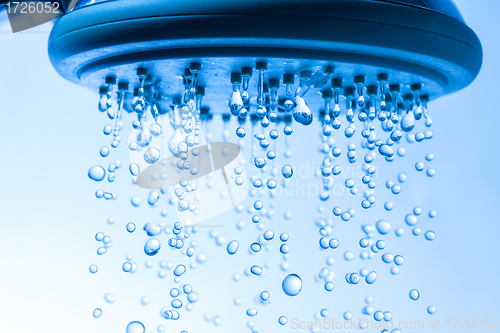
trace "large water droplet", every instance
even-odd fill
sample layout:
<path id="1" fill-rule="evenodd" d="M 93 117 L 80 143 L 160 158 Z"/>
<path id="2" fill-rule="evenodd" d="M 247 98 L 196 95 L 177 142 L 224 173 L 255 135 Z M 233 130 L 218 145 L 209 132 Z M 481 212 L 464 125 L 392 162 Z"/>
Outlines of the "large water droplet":
<path id="1" fill-rule="evenodd" d="M 161 125 L 157 123 L 154 123 L 150 125 L 149 129 L 150 133 L 154 136 L 158 136 L 162 133 L 162 129 Z"/>
<path id="2" fill-rule="evenodd" d="M 294 109 L 293 110 L 293 116 L 296 121 L 306 126 L 311 124 L 313 120 L 313 115 L 311 111 L 307 105 L 304 99 L 298 96 L 296 98 L 296 105 Z"/>
<path id="3" fill-rule="evenodd" d="M 376 224 L 376 227 L 379 232 L 379 233 L 384 235 L 388 233 L 391 229 L 391 224 L 390 226 L 389 222 L 383 220 L 379 220 Z"/>
<path id="4" fill-rule="evenodd" d="M 289 296 L 295 296 L 299 294 L 302 288 L 302 281 L 300 277 L 296 274 L 289 274 L 289 275 L 285 277 L 282 283 L 282 288 L 285 293 Z"/>
<path id="5" fill-rule="evenodd" d="M 149 148 L 144 154 L 144 160 L 149 164 L 153 164 L 159 160 L 160 156 L 160 151 L 156 148 Z"/>
<path id="6" fill-rule="evenodd" d="M 413 115 L 414 114 L 408 113 L 402 118 L 401 123 L 401 129 L 406 132 L 409 132 L 414 128 L 415 124 L 415 119 Z"/>
<path id="7" fill-rule="evenodd" d="M 100 181 L 104 179 L 105 175 L 105 171 L 103 167 L 96 165 L 89 169 L 88 175 L 89 177 L 90 178 L 95 181 Z"/>
<path id="8" fill-rule="evenodd" d="M 239 90 L 235 90 L 237 91 L 233 91 L 229 101 L 229 105 L 230 109 L 232 115 L 237 116 L 238 116 L 240 110 L 243 106 L 244 104 Z"/>
<path id="9" fill-rule="evenodd" d="M 161 245 L 159 241 L 155 238 L 150 238 L 145 244 L 144 248 L 144 252 L 149 256 L 153 256 L 157 254 L 160 249 Z"/>
<path id="10" fill-rule="evenodd" d="M 128 324 L 126 329 L 126 333 L 143 333 L 145 332 L 145 328 L 143 324 L 141 322 L 135 321 L 133 321 Z"/>

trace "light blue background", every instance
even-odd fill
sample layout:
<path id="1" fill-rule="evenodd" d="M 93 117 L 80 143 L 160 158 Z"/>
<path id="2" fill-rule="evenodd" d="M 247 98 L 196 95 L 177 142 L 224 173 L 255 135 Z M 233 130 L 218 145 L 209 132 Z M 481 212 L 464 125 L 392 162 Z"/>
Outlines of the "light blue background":
<path id="1" fill-rule="evenodd" d="M 314 223 L 320 201 L 299 196 L 276 198 L 276 218 L 264 222 L 278 234 L 286 230 L 290 235 L 290 270 L 286 274 L 280 270 L 279 240 L 272 240 L 272 251 L 249 257 L 246 247 L 259 236 L 247 213 L 222 215 L 221 220 L 227 226 L 216 230 L 228 241 L 236 238 L 242 244 L 237 256 L 230 257 L 206 235 L 208 228 L 191 237 L 198 242 L 197 250 L 207 254 L 209 262 L 187 272 L 183 282 L 191 283 L 200 296 L 192 312 L 181 311 L 181 320 L 176 323 L 165 321 L 159 315 L 160 308 L 169 304 L 168 290 L 174 286 L 171 271 L 163 281 L 156 276 L 159 260 L 170 260 L 174 263 L 193 262 L 166 247 L 167 235 L 161 235 L 164 247 L 149 270 L 144 267 L 145 256 L 141 248 L 147 237 L 139 230 L 131 236 L 125 232 L 125 223 L 135 221 L 139 228 L 146 222 L 160 222 L 159 208 L 146 207 L 147 191 L 130 187 L 125 146 L 103 162 L 98 153 L 100 147 L 111 142 L 101 134 L 106 115 L 97 112 L 97 95 L 65 81 L 51 67 L 46 50 L 49 24 L 15 35 L 11 34 L 5 20 L 0 32 L 0 94 L 2 114 L 1 139 L 2 146 L 0 192 L 0 332 L 124 332 L 128 321 L 141 320 L 152 333 L 158 324 L 164 324 L 169 332 L 190 331 L 249 332 L 245 310 L 255 306 L 260 314 L 253 319 L 263 332 L 290 331 L 290 324 L 280 328 L 276 320 L 280 315 L 309 321 L 321 308 L 327 308 L 335 320 L 348 310 L 358 318 L 366 295 L 373 296 L 375 309 L 392 311 L 395 320 L 428 320 L 427 305 L 435 305 L 442 329 L 447 318 L 498 318 L 500 313 L 498 238 L 500 227 L 497 208 L 499 197 L 497 133 L 500 119 L 496 97 L 500 89 L 499 1 L 493 0 L 470 1 L 456 0 L 457 4 L 468 24 L 479 35 L 484 51 L 483 69 L 475 81 L 467 88 L 430 104 L 434 138 L 422 144 L 406 144 L 407 156 L 391 165 L 377 161 L 380 168 L 376 208 L 362 212 L 358 199 L 332 196 L 325 204 L 325 217 L 332 217 L 331 210 L 336 205 L 355 208 L 358 214 L 347 224 L 335 218 L 334 234 L 341 242 L 341 248 L 327 253 L 317 249 L 319 235 Z M 406 231 L 402 238 L 384 237 L 391 252 L 404 254 L 405 262 L 398 275 L 392 276 L 380 260 L 361 261 L 356 243 L 362 235 L 360 224 L 372 224 L 383 217 Z M 117 173 L 117 201 L 97 200 L 93 194 L 97 188 L 114 187 L 93 183 L 86 176 L 89 166 L 107 163 L 119 157 L 125 164 Z M 319 142 L 318 127 L 303 129 L 296 125 L 291 141 L 293 154 L 290 164 L 298 167 L 306 162 L 317 166 L 322 157 L 315 150 Z M 431 229 L 438 235 L 434 242 L 411 236 L 411 229 L 404 225 L 404 216 L 416 205 L 422 206 L 424 214 L 435 208 L 439 215 L 433 220 L 422 216 L 419 225 L 423 231 Z M 330 254 L 335 258 L 335 291 L 327 294 L 314 280 Z M 379 276 L 374 286 L 345 284 L 343 274 L 365 267 L 378 270 Z M 293 271 L 302 276 L 304 284 L 301 294 L 294 299 L 284 296 L 280 289 L 281 278 Z M 401 193 L 396 199 L 382 186 L 386 179 L 395 180 L 399 170 L 410 176 Z M 412 167 L 429 152 L 435 154 L 435 161 L 426 164 L 436 169 L 436 176 L 430 179 Z M 105 256 L 97 257 L 96 231 L 111 235 L 115 243 Z M 267 260 L 273 264 L 262 278 L 248 277 L 242 273 L 250 264 L 264 265 Z M 119 270 L 126 254 L 131 252 L 140 268 L 137 273 L 127 275 Z M 270 290 L 272 304 L 264 306 L 254 302 L 255 296 L 264 289 Z M 206 312 L 223 317 L 224 323 L 218 328 L 203 319 Z M 423 296 L 416 303 L 407 298 L 411 288 L 418 288 Z M 133 192 L 142 198 L 141 208 L 132 208 L 129 202 Z M 345 250 L 355 251 L 356 259 L 348 264 L 341 258 Z M 390 199 L 397 207 L 390 213 L 383 212 L 382 203 Z M 103 297 L 106 292 L 114 293 L 116 304 L 105 304 Z M 309 172 L 308 177 L 297 177 L 299 182 L 320 184 Z M 95 307 L 103 308 L 103 317 L 95 320 L 91 314 Z M 138 302 L 144 294 L 152 299 L 146 308 Z M 87 271 L 92 262 L 100 267 L 95 276 Z M 241 219 L 247 224 L 243 231 L 236 230 L 235 223 Z M 231 302 L 236 295 L 242 298 L 243 304 L 236 308 Z M 289 209 L 294 213 L 291 220 L 283 220 L 283 213 Z M 106 223 L 107 216 L 114 216 L 117 221 L 113 226 Z M 231 281 L 234 272 L 243 276 L 240 282 Z M 166 207 L 166 197 L 159 202 Z"/>

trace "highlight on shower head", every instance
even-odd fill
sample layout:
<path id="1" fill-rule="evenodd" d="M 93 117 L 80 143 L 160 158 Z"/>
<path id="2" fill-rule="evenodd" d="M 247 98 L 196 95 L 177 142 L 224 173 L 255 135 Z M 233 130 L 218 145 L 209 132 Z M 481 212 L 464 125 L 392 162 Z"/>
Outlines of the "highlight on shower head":
<path id="1" fill-rule="evenodd" d="M 331 121 L 338 117 L 339 109 L 351 113 L 353 108 L 366 108 L 366 115 L 372 121 L 376 116 L 387 125 L 392 113 L 397 117 L 400 109 L 413 110 L 440 96 L 457 91 L 472 82 L 478 73 L 482 62 L 482 48 L 477 36 L 467 25 L 451 0 L 263 0 L 245 1 L 225 0 L 209 1 L 191 0 L 173 1 L 107 0 L 79 0 L 74 8 L 56 22 L 49 39 L 49 55 L 54 68 L 67 79 L 104 95 L 114 88 L 123 93 L 124 109 L 133 112 L 132 99 L 142 93 L 148 105 L 153 100 L 159 113 L 168 112 L 172 104 L 203 98 L 204 114 L 220 113 L 243 117 L 254 115 L 271 122 L 290 118 L 288 111 L 292 111 L 296 121 L 308 126 L 319 109 L 321 119 L 328 114 Z M 309 89 L 316 92 L 304 96 Z M 393 126 L 389 125 L 383 128 L 389 131 Z M 134 111 L 143 112 L 139 105 Z"/>

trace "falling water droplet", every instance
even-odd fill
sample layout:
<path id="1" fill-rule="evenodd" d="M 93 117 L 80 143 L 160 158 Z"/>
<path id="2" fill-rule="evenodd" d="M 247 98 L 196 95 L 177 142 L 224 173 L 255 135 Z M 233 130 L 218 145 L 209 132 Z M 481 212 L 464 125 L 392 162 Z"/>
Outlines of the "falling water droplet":
<path id="1" fill-rule="evenodd" d="M 415 124 L 415 119 L 413 115 L 414 114 L 408 113 L 402 118 L 401 123 L 401 129 L 406 132 L 410 132 L 414 128 Z"/>
<path id="2" fill-rule="evenodd" d="M 294 109 L 293 110 L 293 116 L 295 120 L 303 125 L 307 125 L 306 126 L 311 124 L 313 120 L 313 115 L 311 111 L 302 97 L 298 96 L 296 98 L 296 105 Z"/>
<path id="3" fill-rule="evenodd" d="M 149 148 L 144 154 L 144 160 L 149 164 L 153 164 L 159 160 L 160 156 L 160 151 L 156 148 Z"/>
<path id="4" fill-rule="evenodd" d="M 245 137 L 246 133 L 245 129 L 242 127 L 238 127 L 236 131 L 236 135 L 240 138 L 241 138 Z"/>
<path id="5" fill-rule="evenodd" d="M 243 106 L 244 104 L 239 90 L 235 90 L 237 91 L 233 91 L 229 101 L 229 105 L 231 113 L 234 116 L 238 116 L 240 110 Z"/>
<path id="6" fill-rule="evenodd" d="M 282 283 L 282 288 L 286 295 L 291 296 L 295 296 L 299 294 L 302 288 L 302 281 L 300 277 L 296 274 L 289 274 L 289 275 L 285 277 Z"/>
<path id="7" fill-rule="evenodd" d="M 287 164 L 283 166 L 281 172 L 283 176 L 283 177 L 288 178 L 292 177 L 293 173 L 293 170 L 291 166 Z"/>
<path id="8" fill-rule="evenodd" d="M 134 176 L 137 176 L 140 172 L 140 168 L 138 164 L 134 163 L 133 163 L 129 165 L 129 169 L 130 173 Z"/>
<path id="9" fill-rule="evenodd" d="M 145 328 L 143 324 L 141 322 L 135 321 L 133 321 L 128 324 L 126 329 L 126 333 L 143 333 L 145 332 Z"/>
<path id="10" fill-rule="evenodd" d="M 157 123 L 154 123 L 150 125 L 149 129 L 150 133 L 154 136 L 158 136 L 161 135 L 162 131 L 162 129 L 161 125 Z"/>
<path id="11" fill-rule="evenodd" d="M 239 245 L 238 241 L 234 240 L 227 245 L 227 250 L 228 254 L 233 255 L 236 253 L 239 247 Z"/>
<path id="12" fill-rule="evenodd" d="M 103 167 L 96 165 L 89 169 L 88 175 L 90 179 L 94 180 L 95 181 L 101 181 L 104 179 L 105 175 L 105 171 Z"/>
<path id="13" fill-rule="evenodd" d="M 173 275 L 174 274 L 176 276 L 180 276 L 184 274 L 186 270 L 186 267 L 184 265 L 180 264 L 174 269 Z"/>
<path id="14" fill-rule="evenodd" d="M 412 289 L 409 294 L 410 299 L 414 300 L 418 300 L 420 296 L 419 291 L 415 289 Z"/>
<path id="15" fill-rule="evenodd" d="M 99 308 L 95 308 L 97 309 L 94 309 L 93 313 L 93 317 L 96 318 L 97 318 L 101 317 L 102 313 L 102 310 Z"/>
<path id="16" fill-rule="evenodd" d="M 144 252 L 149 256 L 153 256 L 157 254 L 160 249 L 161 245 L 159 241 L 155 238 L 150 238 L 145 244 L 144 248 Z"/>

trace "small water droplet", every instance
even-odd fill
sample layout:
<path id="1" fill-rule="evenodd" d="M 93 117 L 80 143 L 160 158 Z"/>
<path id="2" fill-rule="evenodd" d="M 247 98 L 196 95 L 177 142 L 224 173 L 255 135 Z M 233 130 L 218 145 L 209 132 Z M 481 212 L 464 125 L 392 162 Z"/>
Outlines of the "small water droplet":
<path id="1" fill-rule="evenodd" d="M 420 296 L 419 291 L 415 289 L 412 289 L 409 294 L 410 299 L 414 300 L 418 300 Z"/>
<path id="2" fill-rule="evenodd" d="M 96 318 L 97 318 L 101 317 L 102 313 L 102 310 L 99 308 L 95 308 L 97 309 L 94 309 L 93 313 L 93 317 Z"/>

